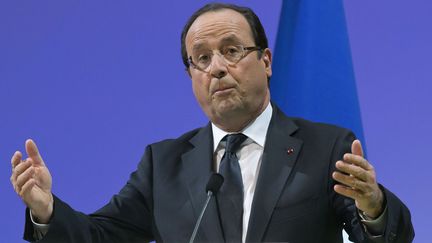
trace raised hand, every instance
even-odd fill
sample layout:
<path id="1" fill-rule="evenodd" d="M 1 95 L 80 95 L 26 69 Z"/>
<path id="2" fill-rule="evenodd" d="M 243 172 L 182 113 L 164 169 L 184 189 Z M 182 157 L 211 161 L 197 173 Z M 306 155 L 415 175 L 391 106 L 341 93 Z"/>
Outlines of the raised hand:
<path id="1" fill-rule="evenodd" d="M 28 158 L 22 161 L 22 154 L 20 151 L 16 151 L 12 157 L 11 161 L 12 167 L 12 175 L 10 179 L 14 189 L 24 202 L 31 210 L 38 223 L 48 223 L 53 211 L 53 197 L 51 192 L 52 184 L 52 177 L 41 156 L 35 143 L 30 138 L 25 142 L 25 146 Z"/>
<path id="2" fill-rule="evenodd" d="M 333 178 L 337 181 L 341 183 L 334 186 L 334 190 L 338 193 L 347 197 L 354 199 L 357 208 L 362 211 L 368 216 L 372 218 L 378 217 L 382 212 L 384 208 L 383 201 L 384 198 L 383 193 L 379 187 L 376 180 L 376 174 L 373 166 L 364 158 L 361 144 L 359 140 L 355 140 L 352 144 L 350 153 L 345 154 L 342 161 L 336 161 L 336 167 L 339 171 L 333 172 Z"/>

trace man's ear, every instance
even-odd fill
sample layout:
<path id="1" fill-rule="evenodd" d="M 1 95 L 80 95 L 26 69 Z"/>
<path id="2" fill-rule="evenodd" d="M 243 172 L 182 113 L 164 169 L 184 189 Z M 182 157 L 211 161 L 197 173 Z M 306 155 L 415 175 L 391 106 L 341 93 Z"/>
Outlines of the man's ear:
<path id="1" fill-rule="evenodd" d="M 271 77 L 272 73 L 272 66 L 271 68 L 272 60 L 272 54 L 270 49 L 268 48 L 267 48 L 263 51 L 262 56 L 263 54 L 262 58 L 264 62 L 266 70 L 267 77 Z"/>

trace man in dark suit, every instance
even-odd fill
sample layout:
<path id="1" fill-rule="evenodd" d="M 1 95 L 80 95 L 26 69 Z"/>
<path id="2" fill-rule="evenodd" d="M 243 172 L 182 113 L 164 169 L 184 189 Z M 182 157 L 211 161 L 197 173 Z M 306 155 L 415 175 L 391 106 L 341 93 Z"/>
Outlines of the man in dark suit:
<path id="1" fill-rule="evenodd" d="M 409 211 L 397 197 L 376 182 L 374 169 L 363 156 L 361 145 L 351 132 L 338 127 L 286 117 L 270 100 L 268 82 L 271 75 L 271 52 L 268 48 L 264 31 L 258 18 L 250 9 L 226 4 L 209 4 L 194 13 L 186 25 L 182 34 L 182 57 L 192 81 L 194 93 L 201 107 L 211 121 L 207 126 L 189 132 L 178 138 L 149 145 L 138 167 L 122 190 L 105 206 L 93 214 L 85 215 L 74 210 L 51 193 L 51 177 L 33 140 L 26 141 L 27 159 L 23 160 L 21 152 L 16 152 L 12 158 L 13 172 L 11 178 L 14 188 L 28 206 L 25 239 L 43 242 L 140 242 L 148 240 L 179 242 L 188 240 L 206 197 L 205 186 L 210 174 L 215 171 L 222 173 L 226 179 L 220 191 L 209 205 L 196 239 L 200 242 L 253 242 L 270 241 L 299 242 L 342 242 L 342 227 L 347 231 L 353 242 L 410 242 L 414 236 Z M 235 145 L 230 142 L 241 137 Z M 238 189 L 236 196 L 229 193 Z"/>

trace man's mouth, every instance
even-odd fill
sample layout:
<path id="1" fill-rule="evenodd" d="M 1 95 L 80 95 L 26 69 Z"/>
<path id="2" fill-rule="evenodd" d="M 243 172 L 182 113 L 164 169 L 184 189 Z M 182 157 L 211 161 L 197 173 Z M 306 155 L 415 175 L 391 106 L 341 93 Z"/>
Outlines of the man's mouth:
<path id="1" fill-rule="evenodd" d="M 229 93 L 233 91 L 234 89 L 234 87 L 224 87 L 222 88 L 218 88 L 214 93 L 214 95 L 224 95 Z"/>

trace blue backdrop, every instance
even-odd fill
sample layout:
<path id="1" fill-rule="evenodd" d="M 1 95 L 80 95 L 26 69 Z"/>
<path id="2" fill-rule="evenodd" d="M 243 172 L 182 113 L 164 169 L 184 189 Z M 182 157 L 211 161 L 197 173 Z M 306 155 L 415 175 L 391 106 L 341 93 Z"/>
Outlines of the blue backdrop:
<path id="1" fill-rule="evenodd" d="M 21 242 L 25 207 L 10 185 L 10 157 L 16 149 L 23 150 L 25 138 L 34 138 L 53 176 L 53 191 L 77 210 L 92 212 L 104 204 L 120 189 L 136 166 L 147 144 L 169 137 L 175 137 L 190 129 L 203 125 L 208 121 L 194 100 L 191 85 L 180 58 L 180 32 L 186 20 L 193 11 L 208 1 L 78 1 L 18 1 L 2 0 L 0 4 L 0 212 L 1 243 Z M 432 104 L 430 63 L 432 36 L 430 30 L 432 2 L 424 0 L 407 2 L 383 1 L 346 1 L 345 8 L 363 126 L 370 161 L 376 166 L 379 181 L 392 190 L 410 207 L 417 236 L 415 242 L 428 242 L 431 214 L 428 207 L 432 202 L 430 194 L 431 182 L 429 175 L 432 168 L 428 159 L 432 119 L 430 104 Z M 268 34 L 270 47 L 274 47 L 276 38 L 282 1 L 255 1 L 245 0 L 231 2 L 252 7 L 260 17 Z"/>
<path id="2" fill-rule="evenodd" d="M 271 88 L 271 97 L 287 114 L 316 121 L 339 125 L 352 130 L 365 146 L 360 111 L 347 30 L 342 0 L 322 0 L 318 2 L 314 0 L 292 0 L 283 2 L 280 17 L 272 67 L 273 71 L 270 84 Z"/>

